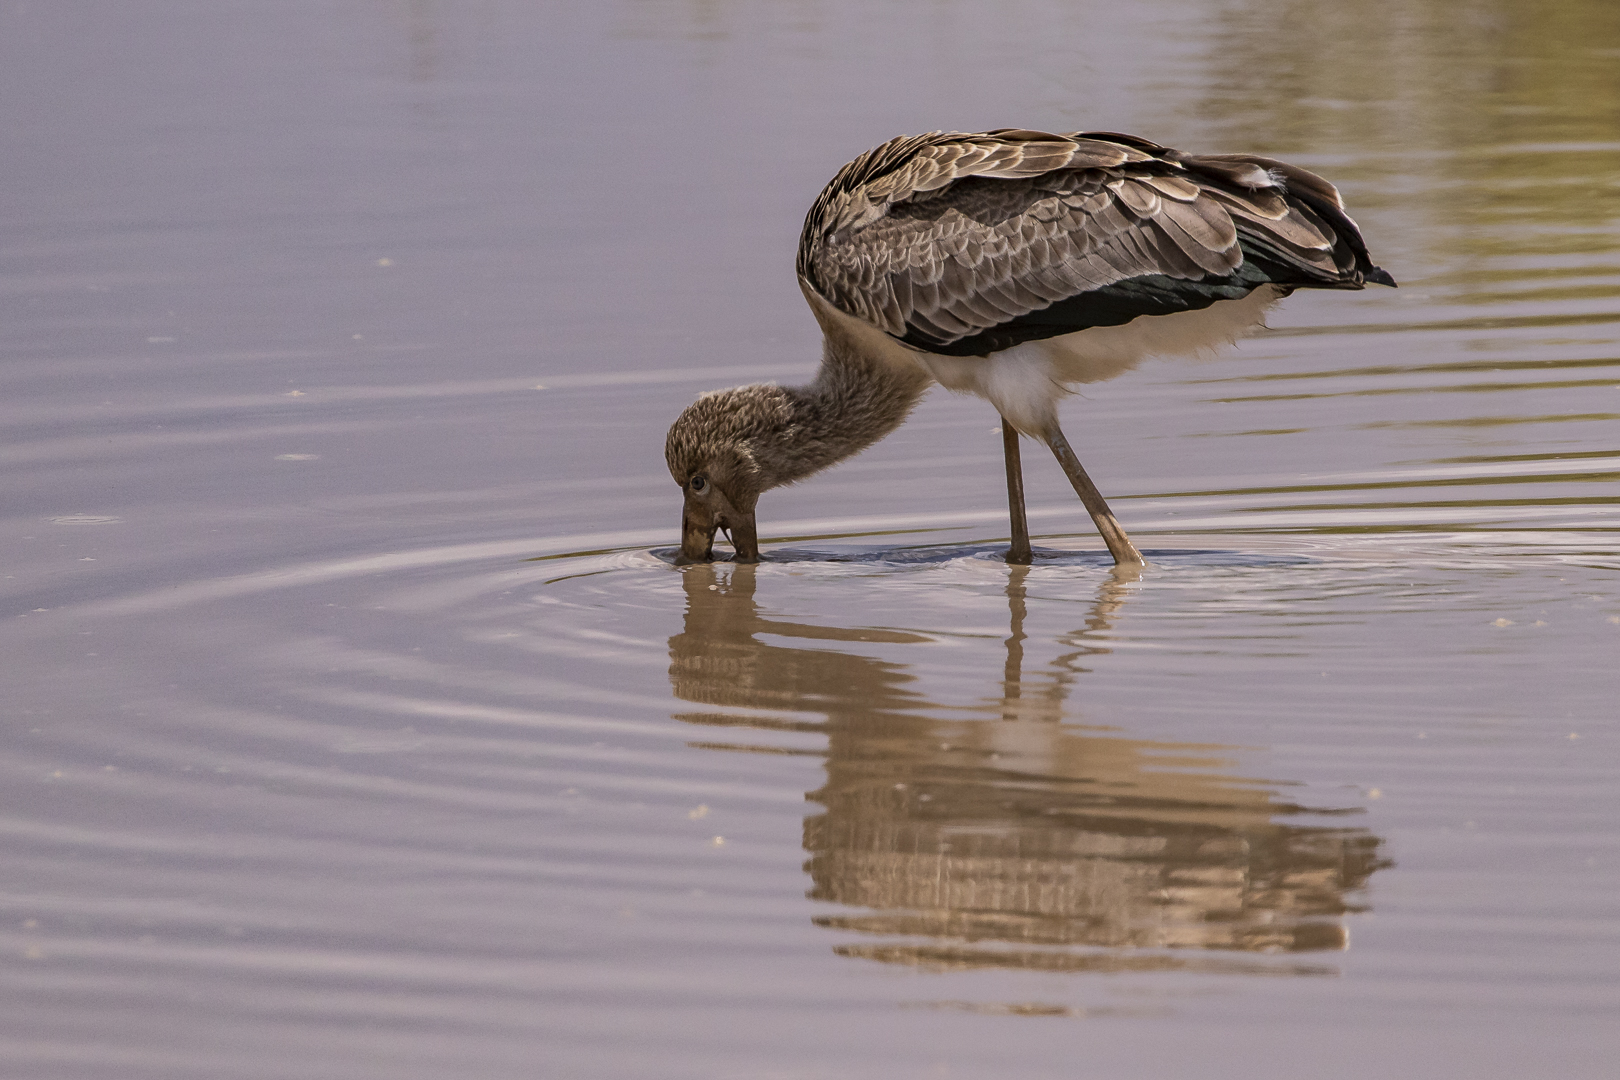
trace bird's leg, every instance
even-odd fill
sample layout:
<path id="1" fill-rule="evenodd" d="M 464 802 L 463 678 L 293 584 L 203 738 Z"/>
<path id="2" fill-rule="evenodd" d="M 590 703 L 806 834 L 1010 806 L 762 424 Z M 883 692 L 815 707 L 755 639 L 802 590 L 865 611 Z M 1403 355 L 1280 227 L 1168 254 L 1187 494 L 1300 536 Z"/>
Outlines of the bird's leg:
<path id="1" fill-rule="evenodd" d="M 1043 436 L 1070 480 L 1072 485 L 1094 522 L 1117 564 L 1122 565 L 1144 565 L 1145 561 L 1123 530 L 1101 494 L 1088 477 L 1055 420 Z"/>
<path id="2" fill-rule="evenodd" d="M 1006 556 L 1007 563 L 1017 565 L 1029 565 L 1032 561 L 1032 551 L 1028 532 L 1020 457 L 1019 435 L 1015 428 L 1003 416 L 1001 424 L 1004 442 L 1004 454 L 1007 479 L 1011 530 L 1011 543 Z"/>

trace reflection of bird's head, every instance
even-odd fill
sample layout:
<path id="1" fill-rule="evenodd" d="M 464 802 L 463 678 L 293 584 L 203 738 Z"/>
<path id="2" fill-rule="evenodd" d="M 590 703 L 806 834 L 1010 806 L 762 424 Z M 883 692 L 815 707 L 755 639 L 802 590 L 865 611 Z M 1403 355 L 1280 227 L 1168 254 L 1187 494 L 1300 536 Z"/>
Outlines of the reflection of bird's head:
<path id="1" fill-rule="evenodd" d="M 712 539 L 718 528 L 728 530 L 736 546 L 738 561 L 755 561 L 758 555 L 754 516 L 758 495 L 791 479 L 790 463 L 783 456 L 789 441 L 783 437 L 793 418 L 788 393 L 779 386 L 759 384 L 708 393 L 686 409 L 671 426 L 666 441 L 666 458 L 671 474 L 685 495 L 681 559 L 684 563 L 712 559 Z"/>
<path id="2" fill-rule="evenodd" d="M 686 567 L 680 574 L 688 603 L 682 631 L 669 639 L 670 678 L 676 698 L 696 703 L 788 712 L 819 713 L 839 724 L 857 724 L 886 714 L 917 708 L 919 701 L 906 685 L 912 681 L 901 664 L 826 645 L 832 641 L 924 646 L 933 640 L 920 635 L 875 628 L 850 628 L 784 621 L 763 615 L 755 601 L 758 571 L 749 565 L 703 564 Z M 689 713 L 676 718 L 697 723 L 716 722 L 709 714 Z M 776 727 L 784 721 L 757 717 L 748 723 Z M 817 642 L 818 647 L 800 648 L 788 643 L 797 638 Z M 821 721 L 803 720 L 792 723 L 819 729 Z"/>

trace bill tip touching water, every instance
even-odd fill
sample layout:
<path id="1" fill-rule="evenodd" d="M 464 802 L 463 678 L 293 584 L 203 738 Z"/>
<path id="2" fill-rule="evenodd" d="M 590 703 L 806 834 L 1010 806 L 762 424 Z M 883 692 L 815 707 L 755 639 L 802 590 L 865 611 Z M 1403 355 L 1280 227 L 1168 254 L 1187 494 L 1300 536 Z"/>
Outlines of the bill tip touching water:
<path id="1" fill-rule="evenodd" d="M 823 361 L 814 381 L 798 388 L 759 384 L 706 393 L 680 415 L 668 432 L 665 459 L 684 497 L 679 563 L 711 561 L 717 531 L 729 537 L 739 563 L 760 560 L 755 509 L 761 493 L 810 476 L 872 445 L 896 429 L 933 383 L 989 400 L 1001 414 L 1011 530 L 1007 561 L 1025 565 L 1033 559 L 1025 514 L 1019 436 L 1037 438 L 1051 449 L 1119 565 L 1144 562 L 1060 430 L 1056 404 L 1075 385 L 1114 377 L 1150 357 L 1202 354 L 1231 343 L 1261 325 L 1269 307 L 1298 288 L 1357 289 L 1396 281 L 1375 264 L 1333 184 L 1304 169 L 1258 155 L 1190 155 L 1132 136 L 1106 132 L 1055 134 L 1016 128 L 974 134 L 937 132 L 893 139 L 845 165 L 815 200 L 804 223 L 797 258 L 799 284 L 824 334 Z"/>

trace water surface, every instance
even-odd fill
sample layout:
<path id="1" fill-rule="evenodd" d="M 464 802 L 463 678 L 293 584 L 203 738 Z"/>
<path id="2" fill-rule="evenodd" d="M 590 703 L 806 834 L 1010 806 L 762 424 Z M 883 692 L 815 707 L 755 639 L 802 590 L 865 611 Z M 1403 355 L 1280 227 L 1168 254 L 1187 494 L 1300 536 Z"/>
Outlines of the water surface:
<path id="1" fill-rule="evenodd" d="M 1620 651 L 1620 10 L 1607 3 L 1233 3 L 1007 4 L 0 4 L 0 140 L 11 176 L 0 199 L 0 471 L 5 723 L 0 740 L 0 986 L 7 1072 L 30 1077 L 356 1077 L 1607 1076 L 1620 1045 L 1620 758 L 1615 721 Z M 1145 366 L 1064 406 L 1071 439 L 1151 564 L 1118 576 L 1056 467 L 1025 447 L 1036 565 L 1008 568 L 999 435 L 989 406 L 935 391 L 900 432 L 848 464 L 761 501 L 766 563 L 672 568 L 679 498 L 661 462 L 664 427 L 701 390 L 810 376 L 819 348 L 790 269 L 804 207 L 841 162 L 896 132 L 1004 126 L 1129 130 L 1188 150 L 1269 152 L 1330 175 L 1401 289 L 1291 297 L 1264 333 L 1218 360 Z"/>

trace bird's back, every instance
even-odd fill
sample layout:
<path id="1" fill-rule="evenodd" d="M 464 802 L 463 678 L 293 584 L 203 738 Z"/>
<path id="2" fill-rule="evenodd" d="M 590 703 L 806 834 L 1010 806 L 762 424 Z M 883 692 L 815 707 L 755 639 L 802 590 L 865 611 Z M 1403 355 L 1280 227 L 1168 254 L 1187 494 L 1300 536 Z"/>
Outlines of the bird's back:
<path id="1" fill-rule="evenodd" d="M 798 255 L 798 272 L 808 292 L 926 357 L 978 357 L 1095 328 L 1122 326 L 1141 317 L 1193 312 L 1256 294 L 1268 301 L 1299 287 L 1359 289 L 1367 282 L 1395 284 L 1371 259 L 1334 186 L 1306 170 L 1260 156 L 1191 156 L 1134 137 L 1112 133 L 1055 134 L 1006 129 L 981 134 L 935 133 L 892 140 L 847 164 L 824 189 L 807 215 Z"/>

